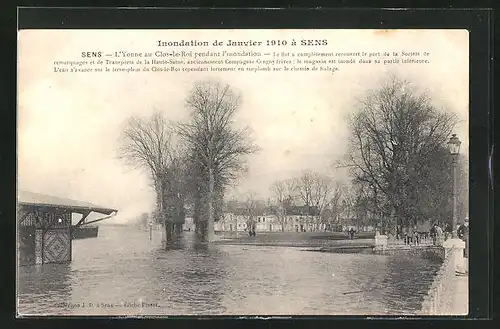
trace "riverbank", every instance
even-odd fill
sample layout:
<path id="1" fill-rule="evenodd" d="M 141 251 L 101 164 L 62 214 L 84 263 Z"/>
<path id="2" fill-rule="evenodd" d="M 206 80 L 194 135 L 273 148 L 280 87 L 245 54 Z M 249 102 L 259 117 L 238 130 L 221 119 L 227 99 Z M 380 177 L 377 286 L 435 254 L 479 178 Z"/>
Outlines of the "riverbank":
<path id="1" fill-rule="evenodd" d="M 424 241 L 418 245 L 406 245 L 401 241 L 389 240 L 386 248 L 382 250 L 375 250 L 375 237 L 362 238 L 358 235 L 354 239 L 342 238 L 341 232 L 303 232 L 299 233 L 291 232 L 267 232 L 258 234 L 254 237 L 250 237 L 246 234 L 232 235 L 217 235 L 217 239 L 213 244 L 222 245 L 236 245 L 259 246 L 294 247 L 303 248 L 307 251 L 311 251 L 329 253 L 353 253 L 392 255 L 402 255 L 419 256 L 431 260 L 442 261 L 444 258 L 444 248 L 437 246 L 433 246 L 431 241 Z M 370 232 L 366 232 L 364 236 L 370 236 Z"/>
<path id="2" fill-rule="evenodd" d="M 349 235 L 345 232 L 257 232 L 256 236 L 250 237 L 247 232 L 243 231 L 236 232 L 232 231 L 216 231 L 215 234 L 219 239 L 249 239 L 260 241 L 269 240 L 278 241 L 289 240 L 293 241 L 304 240 L 350 240 Z M 375 232 L 359 232 L 354 235 L 354 240 L 359 239 L 375 239 Z"/>
<path id="3" fill-rule="evenodd" d="M 298 240 L 294 241 L 286 240 L 279 240 L 255 241 L 244 239 L 239 240 L 237 239 L 227 239 L 225 240 L 219 240 L 214 242 L 215 245 L 236 245 L 259 246 L 274 246 L 293 247 L 310 248 L 309 251 L 335 252 L 334 251 L 340 248 L 348 249 L 348 246 L 351 250 L 357 248 L 361 249 L 372 248 L 374 247 L 374 243 L 372 239 L 342 240 L 304 240 L 302 241 Z M 338 247 L 335 250 L 334 247 Z"/>
<path id="4" fill-rule="evenodd" d="M 236 245 L 259 246 L 272 246 L 295 247 L 306 248 L 311 251 L 325 251 L 329 250 L 334 253 L 333 248 L 345 248 L 350 247 L 350 249 L 371 249 L 375 246 L 374 239 L 366 238 L 356 238 L 351 240 L 345 238 L 341 239 L 339 234 L 333 234 L 329 232 L 302 232 L 298 233 L 292 232 L 267 232 L 258 234 L 254 237 L 250 237 L 246 234 L 242 234 L 229 236 L 224 236 L 218 235 L 214 244 L 221 245 Z"/>

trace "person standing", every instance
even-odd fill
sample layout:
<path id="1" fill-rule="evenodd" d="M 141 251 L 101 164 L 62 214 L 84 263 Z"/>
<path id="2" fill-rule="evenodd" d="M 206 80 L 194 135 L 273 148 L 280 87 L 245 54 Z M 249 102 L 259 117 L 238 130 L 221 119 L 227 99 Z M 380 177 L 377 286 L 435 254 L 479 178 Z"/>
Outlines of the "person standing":
<path id="1" fill-rule="evenodd" d="M 452 236 L 452 228 L 450 224 L 448 222 L 445 226 L 445 233 L 444 231 L 445 239 L 443 240 L 446 240 Z"/>
<path id="2" fill-rule="evenodd" d="M 414 230 L 413 226 L 409 226 L 408 231 L 408 244 L 411 245 L 413 244 L 414 238 Z"/>
<path id="3" fill-rule="evenodd" d="M 438 246 L 442 246 L 443 242 L 443 231 L 439 224 L 436 227 L 436 238 L 437 244 Z"/>
<path id="4" fill-rule="evenodd" d="M 465 242 L 464 257 L 467 258 L 468 258 L 468 245 L 469 235 L 468 218 L 466 218 L 464 222 L 459 228 L 457 232 L 458 237 L 461 239 Z"/>
<path id="5" fill-rule="evenodd" d="M 434 224 L 431 228 L 429 234 L 430 232 L 430 236 L 432 240 L 433 245 L 436 245 L 437 243 L 437 235 L 436 237 L 437 232 L 436 230 L 437 224 Z"/>
<path id="6" fill-rule="evenodd" d="M 464 253 L 464 257 L 468 259 L 469 249 L 469 227 L 468 218 L 466 218 L 466 220 L 464 224 L 465 227 L 464 232 L 464 238 L 465 246 Z"/>
<path id="7" fill-rule="evenodd" d="M 417 226 L 415 226 L 414 229 L 413 234 L 414 232 L 413 236 L 414 242 L 415 245 L 419 245 L 419 234 Z"/>

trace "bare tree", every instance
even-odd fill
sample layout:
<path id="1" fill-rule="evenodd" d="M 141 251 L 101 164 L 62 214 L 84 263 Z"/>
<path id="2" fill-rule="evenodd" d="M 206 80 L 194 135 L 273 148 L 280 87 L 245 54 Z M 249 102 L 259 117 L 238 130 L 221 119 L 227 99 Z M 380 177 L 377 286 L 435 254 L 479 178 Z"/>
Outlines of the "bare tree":
<path id="1" fill-rule="evenodd" d="M 271 191 L 273 196 L 271 200 L 273 214 L 276 216 L 277 220 L 281 227 L 283 233 L 285 229 L 286 220 L 288 212 L 292 205 L 295 191 L 296 191 L 295 180 L 291 179 L 286 180 L 281 180 L 274 182 L 271 187 Z"/>
<path id="2" fill-rule="evenodd" d="M 351 193 L 351 189 L 347 187 L 342 188 L 341 209 L 341 213 L 340 218 L 341 222 L 339 223 L 342 227 L 347 224 L 350 224 L 351 222 L 353 211 L 354 203 L 353 194 Z"/>
<path id="3" fill-rule="evenodd" d="M 323 213 L 324 211 L 332 200 L 334 188 L 333 180 L 329 177 L 325 175 L 313 174 L 313 179 L 311 199 L 312 203 L 315 207 L 316 213 L 318 220 L 315 224 L 318 230 L 320 224 L 326 224 L 323 220 Z"/>
<path id="4" fill-rule="evenodd" d="M 387 205 L 381 212 L 394 214 L 397 222 L 406 225 L 413 225 L 415 221 L 415 208 L 412 203 L 420 198 L 423 191 L 433 183 L 425 178 L 425 174 L 440 155 L 440 150 L 448 139 L 456 122 L 456 118 L 452 115 L 438 110 L 432 105 L 429 97 L 424 93 L 417 94 L 411 84 L 396 77 L 392 77 L 377 90 L 372 91 L 361 101 L 358 111 L 353 115 L 350 122 L 351 134 L 349 141 L 348 162 L 356 184 L 364 184 L 371 192 L 372 198 L 381 201 L 377 204 Z"/>
<path id="5" fill-rule="evenodd" d="M 186 102 L 187 107 L 191 110 L 191 122 L 178 125 L 178 131 L 181 137 L 190 145 L 193 156 L 193 160 L 197 163 L 199 171 L 198 179 L 199 189 L 206 193 L 206 198 L 197 206 L 206 201 L 208 216 L 207 225 L 203 229 L 204 236 L 210 243 L 214 238 L 213 226 L 215 217 L 216 183 L 221 188 L 230 181 L 238 178 L 239 174 L 245 170 L 243 157 L 259 150 L 251 141 L 248 128 L 238 129 L 234 128 L 234 117 L 240 105 L 240 96 L 231 90 L 230 86 L 211 81 L 203 81 L 196 84 L 188 96 Z"/>
<path id="6" fill-rule="evenodd" d="M 255 233 L 255 228 L 256 222 L 255 217 L 259 214 L 262 207 L 262 202 L 260 202 L 258 195 L 254 192 L 250 192 L 246 194 L 242 203 L 247 220 L 246 224 L 249 231 Z"/>
<path id="7" fill-rule="evenodd" d="M 165 227 L 167 235 L 167 241 L 169 241 L 173 230 L 178 234 L 180 234 L 182 226 L 185 220 L 185 208 L 188 194 L 190 193 L 189 184 L 186 183 L 190 174 L 190 169 L 186 164 L 189 158 L 189 156 L 184 149 L 177 147 L 171 151 L 172 158 L 162 176 L 163 196 L 163 202 L 165 209 L 166 223 Z"/>
<path id="8" fill-rule="evenodd" d="M 313 192 L 315 180 L 314 177 L 314 173 L 310 171 L 304 171 L 301 176 L 295 179 L 295 188 L 297 195 L 298 199 L 302 202 L 307 210 L 306 218 L 308 223 L 311 223 L 311 218 L 310 216 L 313 209 Z"/>
<path id="9" fill-rule="evenodd" d="M 150 175 L 152 184 L 157 196 L 157 212 L 159 219 L 164 220 L 163 194 L 164 188 L 164 181 L 162 178 L 173 158 L 173 144 L 172 140 L 173 132 L 172 126 L 166 119 L 162 113 L 156 112 L 150 118 L 133 117 L 129 118 L 121 135 L 119 151 L 119 157 L 128 164 L 136 168 L 145 168 Z"/>
<path id="10" fill-rule="evenodd" d="M 185 182 L 188 176 L 187 157 L 186 150 L 179 144 L 174 142 L 174 131 L 175 125 L 167 120 L 161 112 L 155 112 L 150 118 L 133 117 L 129 118 L 121 137 L 119 152 L 119 157 L 133 167 L 146 169 L 150 175 L 152 184 L 156 194 L 156 200 L 155 221 L 163 223 L 166 233 L 166 241 L 170 240 L 174 229 L 179 233 L 185 218 L 184 209 L 188 186 Z"/>
<path id="11" fill-rule="evenodd" d="M 304 171 L 302 175 L 295 180 L 295 186 L 298 196 L 307 208 L 307 215 L 308 221 L 318 229 L 320 224 L 322 223 L 322 214 L 331 200 L 334 185 L 332 179 L 328 176 L 309 171 Z M 313 222 L 313 214 L 317 216 L 317 221 Z"/>
<path id="12" fill-rule="evenodd" d="M 352 184 L 351 186 L 344 188 L 343 192 L 342 203 L 344 215 L 346 216 L 347 222 L 350 225 L 354 224 L 358 232 L 360 228 L 366 222 L 366 218 L 368 213 L 367 193 L 365 186 L 362 184 Z"/>
<path id="13" fill-rule="evenodd" d="M 356 184 L 353 190 L 354 194 L 353 197 L 354 201 L 353 206 L 353 210 L 356 222 L 356 231 L 360 231 L 360 228 L 366 226 L 370 224 L 377 224 L 377 218 L 373 219 L 373 212 L 372 196 L 370 193 L 370 191 L 365 184 Z M 376 222 L 371 222 L 374 220 Z M 372 221 L 369 220 L 372 219 Z"/>
<path id="14" fill-rule="evenodd" d="M 314 185 L 314 173 L 310 171 L 304 171 L 301 176 L 295 179 L 294 185 L 298 196 L 301 201 L 308 207 L 312 205 L 312 197 Z"/>
<path id="15" fill-rule="evenodd" d="M 342 198 L 343 196 L 341 187 L 335 183 L 330 194 L 329 199 L 325 207 L 326 215 L 324 210 L 321 216 L 322 222 L 326 224 L 331 228 L 336 221 L 339 219 L 342 212 Z"/>

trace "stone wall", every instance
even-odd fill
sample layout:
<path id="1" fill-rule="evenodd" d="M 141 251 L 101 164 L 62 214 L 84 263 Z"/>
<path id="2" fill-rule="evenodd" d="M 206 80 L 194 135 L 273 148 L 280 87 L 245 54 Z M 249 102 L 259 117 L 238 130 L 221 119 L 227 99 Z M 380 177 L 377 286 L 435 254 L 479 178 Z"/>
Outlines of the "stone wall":
<path id="1" fill-rule="evenodd" d="M 455 314 L 452 304 L 456 291 L 455 281 L 456 271 L 463 272 L 467 272 L 469 266 L 464 262 L 463 251 L 465 247 L 464 242 L 458 239 L 449 239 L 444 242 L 442 246 L 426 245 L 414 245 L 388 244 L 386 236 L 377 234 L 375 237 L 375 246 L 372 253 L 387 255 L 404 254 L 442 262 L 441 266 L 423 300 L 421 309 L 419 315 L 463 315 L 461 314 Z"/>
<path id="2" fill-rule="evenodd" d="M 454 289 L 456 288 L 454 283 L 457 270 L 462 266 L 461 260 L 463 259 L 463 249 L 460 243 L 452 244 L 450 242 L 450 246 L 442 248 L 444 251 L 444 260 L 438 272 L 423 301 L 420 315 L 462 315 L 460 314 L 454 314 L 451 305 L 453 301 L 449 299 L 453 297 L 455 292 Z"/>
<path id="3" fill-rule="evenodd" d="M 447 283 L 451 282 L 452 278 L 455 274 L 454 266 L 453 257 L 447 256 L 444 260 L 438 272 L 425 297 L 424 298 L 420 312 L 421 315 L 443 315 L 447 314 L 444 311 L 445 302 L 442 297 L 445 293 L 445 290 L 450 289 Z"/>
<path id="4" fill-rule="evenodd" d="M 435 246 L 421 246 L 423 247 L 401 248 L 393 248 L 389 247 L 385 249 L 378 248 L 374 248 L 373 251 L 374 254 L 385 255 L 407 255 L 416 257 L 420 257 L 431 260 L 439 261 L 443 261 L 445 256 L 445 251 L 443 247 Z"/>

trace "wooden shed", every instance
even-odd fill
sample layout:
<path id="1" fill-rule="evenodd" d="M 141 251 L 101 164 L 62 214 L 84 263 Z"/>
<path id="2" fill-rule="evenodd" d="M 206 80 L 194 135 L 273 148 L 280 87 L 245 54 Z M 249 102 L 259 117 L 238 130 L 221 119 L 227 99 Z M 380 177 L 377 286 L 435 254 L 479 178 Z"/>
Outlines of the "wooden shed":
<path id="1" fill-rule="evenodd" d="M 17 201 L 18 265 L 29 265 L 51 263 L 61 263 L 70 262 L 72 258 L 72 232 L 73 228 L 85 223 L 85 220 L 90 213 L 97 213 L 107 215 L 113 215 L 117 213 L 116 209 L 98 206 L 87 202 L 79 201 L 43 194 L 24 191 L 18 191 Z M 72 225 L 72 214 L 81 214 L 82 218 L 76 225 Z M 109 218 L 109 216 L 101 219 L 92 221 L 93 222 Z"/>

